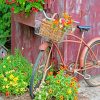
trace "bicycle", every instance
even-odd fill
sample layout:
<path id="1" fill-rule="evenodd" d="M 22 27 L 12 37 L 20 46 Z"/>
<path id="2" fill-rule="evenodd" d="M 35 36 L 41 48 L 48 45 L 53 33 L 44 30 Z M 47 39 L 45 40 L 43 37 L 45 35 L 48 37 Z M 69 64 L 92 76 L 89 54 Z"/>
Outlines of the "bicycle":
<path id="1" fill-rule="evenodd" d="M 77 28 L 80 30 L 81 34 L 81 38 L 73 34 L 72 35 L 72 30 L 69 35 L 68 33 L 67 36 L 70 36 L 75 38 L 78 40 L 63 40 L 59 43 L 66 43 L 64 42 L 70 43 L 68 42 L 75 43 L 79 44 L 78 54 L 77 55 L 75 63 L 71 63 L 70 65 L 67 65 L 68 67 L 66 71 L 67 72 L 72 74 L 73 75 L 79 75 L 83 77 L 86 82 L 89 86 L 96 86 L 100 85 L 100 80 L 96 81 L 94 76 L 93 71 L 95 71 L 95 69 L 98 69 L 100 73 L 100 66 L 99 55 L 100 41 L 100 37 L 98 37 L 91 39 L 91 41 L 87 43 L 84 40 L 84 36 L 85 32 L 88 32 L 90 30 L 91 26 L 82 26 L 78 25 Z M 49 68 L 51 67 L 49 63 L 50 63 L 50 58 L 52 54 L 53 51 L 52 50 L 54 46 L 56 50 L 59 57 L 60 57 L 61 63 L 62 65 L 66 66 L 63 58 L 58 46 L 58 44 L 57 44 L 51 40 L 52 41 L 47 42 L 47 41 L 40 45 L 39 48 L 40 51 L 33 68 L 32 75 L 31 77 L 29 89 L 31 97 L 34 98 L 35 95 L 34 94 L 36 90 L 40 87 L 41 83 L 45 80 L 46 74 Z M 43 12 L 46 18 L 46 19 L 52 19 L 48 17 L 45 12 Z M 83 44 L 85 45 L 82 52 L 81 53 L 81 49 Z M 79 24 L 79 22 L 75 21 L 75 23 Z"/>

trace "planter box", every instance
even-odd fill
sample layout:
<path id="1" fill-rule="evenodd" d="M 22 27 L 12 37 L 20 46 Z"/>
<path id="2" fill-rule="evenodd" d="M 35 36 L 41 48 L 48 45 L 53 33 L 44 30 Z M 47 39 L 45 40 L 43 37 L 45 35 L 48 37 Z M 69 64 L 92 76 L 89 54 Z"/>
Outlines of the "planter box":
<path id="1" fill-rule="evenodd" d="M 26 16 L 21 14 L 13 14 L 14 20 L 16 22 L 18 22 L 26 25 L 32 27 L 38 27 L 40 25 L 41 21 L 41 20 L 45 18 L 42 12 L 37 12 L 39 13 L 31 13 L 30 16 Z M 46 14 L 50 17 L 54 14 L 49 13 Z"/>
<path id="2" fill-rule="evenodd" d="M 34 14 L 36 13 L 31 13 L 30 16 L 26 16 L 21 14 L 13 14 L 14 20 L 16 22 L 20 22 L 18 23 L 24 24 L 31 27 L 35 27 L 37 25 L 34 25 L 38 22 L 37 21 L 42 19 L 43 17 L 43 13 L 39 13 L 41 12 L 38 13 Z"/>

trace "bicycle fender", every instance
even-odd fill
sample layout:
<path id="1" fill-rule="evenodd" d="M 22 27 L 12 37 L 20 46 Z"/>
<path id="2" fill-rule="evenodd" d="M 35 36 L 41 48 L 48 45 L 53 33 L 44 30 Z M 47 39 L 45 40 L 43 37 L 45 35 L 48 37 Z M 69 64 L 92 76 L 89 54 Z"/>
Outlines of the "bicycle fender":
<path id="1" fill-rule="evenodd" d="M 89 46 L 90 48 L 91 44 L 97 40 L 100 40 L 100 37 L 96 37 L 94 38 L 87 43 L 87 46 L 84 47 L 80 57 L 80 67 L 83 67 L 84 64 L 83 59 L 84 61 L 84 57 Z"/>
<path id="2" fill-rule="evenodd" d="M 43 51 L 47 49 L 49 45 L 48 44 L 46 41 L 45 43 L 44 43 L 39 46 L 39 50 L 43 50 Z"/>

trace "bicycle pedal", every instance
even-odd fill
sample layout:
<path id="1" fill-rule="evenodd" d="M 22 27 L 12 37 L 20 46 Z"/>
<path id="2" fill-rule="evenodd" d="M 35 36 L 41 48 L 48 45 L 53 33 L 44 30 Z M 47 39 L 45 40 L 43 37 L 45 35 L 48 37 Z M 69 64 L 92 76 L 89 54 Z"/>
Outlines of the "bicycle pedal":
<path id="1" fill-rule="evenodd" d="M 90 79 L 91 77 L 91 75 L 87 74 L 86 73 L 83 77 L 85 78 L 83 79 Z"/>

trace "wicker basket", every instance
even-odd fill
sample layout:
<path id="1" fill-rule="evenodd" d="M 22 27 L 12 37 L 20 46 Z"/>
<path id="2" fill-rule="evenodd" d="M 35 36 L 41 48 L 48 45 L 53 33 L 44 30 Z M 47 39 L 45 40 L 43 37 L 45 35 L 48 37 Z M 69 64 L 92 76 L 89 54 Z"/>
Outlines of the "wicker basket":
<path id="1" fill-rule="evenodd" d="M 45 37 L 55 42 L 59 42 L 62 38 L 64 34 L 64 32 L 62 32 L 62 31 L 59 27 L 53 28 L 53 24 L 52 21 L 44 20 L 43 20 L 40 27 L 39 35 L 42 35 L 40 36 Z"/>

